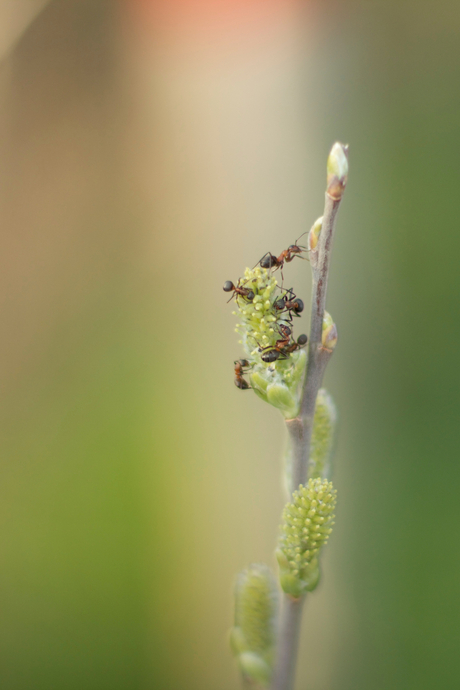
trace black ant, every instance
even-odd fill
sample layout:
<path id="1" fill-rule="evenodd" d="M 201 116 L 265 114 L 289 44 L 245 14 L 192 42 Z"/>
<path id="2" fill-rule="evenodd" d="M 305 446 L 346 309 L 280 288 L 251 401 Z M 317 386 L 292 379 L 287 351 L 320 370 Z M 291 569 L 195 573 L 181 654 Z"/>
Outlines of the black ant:
<path id="1" fill-rule="evenodd" d="M 308 339 L 307 335 L 303 334 L 298 337 L 296 342 L 289 343 L 289 338 L 287 344 L 280 347 L 278 344 L 284 341 L 277 341 L 274 346 L 268 346 L 262 349 L 261 360 L 267 363 L 271 363 L 279 359 L 283 360 L 287 359 L 291 353 L 307 344 Z"/>
<path id="2" fill-rule="evenodd" d="M 245 390 L 250 389 L 250 387 L 246 380 L 243 378 L 243 374 L 250 368 L 250 364 L 248 360 L 244 359 L 234 361 L 235 380 L 234 381 L 236 386 L 240 389 Z"/>
<path id="3" fill-rule="evenodd" d="M 293 315 L 299 317 L 304 309 L 304 304 L 302 300 L 296 296 L 292 289 L 285 290 L 286 294 L 282 297 L 274 302 L 274 308 L 278 311 L 288 311 L 290 317 Z"/>
<path id="4" fill-rule="evenodd" d="M 243 297 L 249 301 L 253 301 L 255 295 L 254 291 L 240 286 L 240 280 L 236 286 L 232 281 L 226 281 L 224 284 L 223 289 L 225 292 L 229 292 L 233 291 L 232 295 L 228 301 L 231 301 L 235 295 L 235 294 L 239 295 Z"/>
<path id="5" fill-rule="evenodd" d="M 296 240 L 294 244 L 289 246 L 287 249 L 282 251 L 278 258 L 269 252 L 266 253 L 258 263 L 262 268 L 267 269 L 274 268 L 275 270 L 280 267 L 281 273 L 285 262 L 288 263 L 292 261 L 296 257 L 306 259 L 300 255 L 304 252 L 309 252 L 306 247 L 297 244 L 299 239 L 307 233 L 305 232 Z"/>

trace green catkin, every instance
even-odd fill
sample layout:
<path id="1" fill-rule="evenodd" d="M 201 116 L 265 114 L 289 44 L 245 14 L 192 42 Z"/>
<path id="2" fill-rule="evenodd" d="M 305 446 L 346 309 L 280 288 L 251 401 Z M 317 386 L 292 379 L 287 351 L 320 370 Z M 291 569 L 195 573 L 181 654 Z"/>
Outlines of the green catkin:
<path id="1" fill-rule="evenodd" d="M 262 361 L 260 348 L 273 347 L 281 335 L 277 324 L 285 322 L 273 305 L 282 295 L 278 289 L 278 283 L 270 270 L 258 266 L 253 269 L 246 268 L 242 285 L 254 291 L 254 298 L 251 302 L 241 295 L 236 296 L 238 323 L 236 329 L 241 336 L 241 342 L 251 366 L 250 383 L 257 395 L 279 409 L 287 419 L 297 416 L 299 407 L 300 383 L 306 368 L 306 353 L 304 349 L 297 350 L 284 359 L 269 363 Z"/>
<path id="2" fill-rule="evenodd" d="M 284 591 L 295 598 L 301 597 L 305 592 L 313 590 L 317 586 L 319 579 L 319 572 L 318 555 L 321 548 L 327 541 L 332 530 L 336 500 L 336 493 L 331 482 L 317 478 L 309 480 L 306 486 L 300 485 L 298 490 L 293 493 L 291 502 L 286 505 L 282 517 L 281 534 L 277 556 L 280 569 L 280 582 Z"/>
<path id="3" fill-rule="evenodd" d="M 333 446 L 335 429 L 337 417 L 336 408 L 332 398 L 325 388 L 321 388 L 318 393 L 315 410 L 311 446 L 309 465 L 309 476 L 312 478 L 330 478 L 331 470 L 331 458 Z"/>
<path id="4" fill-rule="evenodd" d="M 231 647 L 238 660 L 241 671 L 244 677 L 264 686 L 270 681 L 273 658 L 273 650 L 275 645 L 278 598 L 275 580 L 269 568 L 263 564 L 253 564 L 238 576 L 235 587 L 235 624 L 230 635 Z"/>

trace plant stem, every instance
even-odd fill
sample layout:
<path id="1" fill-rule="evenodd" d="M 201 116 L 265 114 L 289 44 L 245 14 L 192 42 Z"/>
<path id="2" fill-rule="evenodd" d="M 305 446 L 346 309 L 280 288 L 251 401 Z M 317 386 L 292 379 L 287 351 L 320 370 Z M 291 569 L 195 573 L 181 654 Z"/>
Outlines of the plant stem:
<path id="1" fill-rule="evenodd" d="M 326 192 L 325 210 L 317 248 L 309 254 L 313 280 L 310 336 L 308 352 L 307 373 L 304 381 L 300 404 L 300 413 L 297 418 L 286 421 L 291 442 L 292 456 L 292 478 L 291 493 L 307 481 L 308 467 L 314 416 L 317 394 L 322 382 L 325 369 L 332 354 L 331 350 L 325 349 L 322 344 L 322 331 L 330 260 L 337 213 L 341 199 L 333 198 Z M 277 657 L 271 690 L 293 690 L 303 599 L 295 600 L 284 594 L 279 629 Z"/>
<path id="2" fill-rule="evenodd" d="M 294 683 L 298 647 L 299 643 L 301 616 L 304 599 L 294 599 L 286 594 L 283 598 L 279 629 L 279 640 L 277 652 L 277 661 L 275 669 L 274 681 L 272 687 L 281 690 L 287 690 L 292 688 Z"/>

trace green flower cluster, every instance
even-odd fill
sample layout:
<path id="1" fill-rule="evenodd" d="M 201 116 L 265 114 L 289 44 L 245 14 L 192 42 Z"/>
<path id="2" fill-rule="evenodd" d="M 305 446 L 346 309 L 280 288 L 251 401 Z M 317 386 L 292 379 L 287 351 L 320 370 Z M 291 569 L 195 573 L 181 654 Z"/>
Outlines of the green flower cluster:
<path id="1" fill-rule="evenodd" d="M 272 670 L 274 645 L 275 646 L 278 597 L 275 580 L 269 568 L 263 564 L 253 564 L 238 576 L 235 588 L 235 626 L 231 629 L 230 637 L 231 647 L 238 660 L 241 672 L 245 678 L 265 687 L 269 682 Z"/>
<path id="2" fill-rule="evenodd" d="M 277 293 L 278 284 L 276 279 L 269 270 L 258 266 L 253 269 L 246 269 L 242 283 L 245 288 L 250 288 L 254 293 L 254 299 L 250 301 L 239 295 L 235 296 L 239 312 L 233 312 L 240 316 L 242 323 L 237 325 L 236 329 L 242 336 L 241 342 L 248 356 L 257 356 L 258 346 L 264 347 L 274 345 L 279 335 L 274 331 L 277 318 L 274 304 L 279 297 Z"/>
<path id="3" fill-rule="evenodd" d="M 309 465 L 309 476 L 312 478 L 329 478 L 331 473 L 331 459 L 337 415 L 335 405 L 331 396 L 324 388 L 320 388 L 316 402 Z"/>
<path id="4" fill-rule="evenodd" d="M 282 532 L 278 549 L 276 554 L 280 569 L 280 583 L 285 592 L 295 598 L 301 597 L 305 592 L 313 590 L 317 586 L 319 579 L 318 553 L 332 531 L 336 501 L 336 493 L 331 482 L 317 478 L 309 480 L 307 486 L 300 485 L 298 490 L 292 496 L 292 502 L 288 503 L 283 512 Z"/>
<path id="5" fill-rule="evenodd" d="M 265 349 L 273 348 L 282 336 L 280 326 L 286 325 L 286 314 L 275 306 L 284 295 L 279 290 L 277 281 L 270 270 L 258 266 L 253 269 L 246 268 L 242 284 L 253 291 L 254 297 L 251 301 L 237 294 L 236 299 L 238 311 L 233 313 L 238 315 L 240 321 L 235 330 L 242 335 L 241 341 L 251 368 L 250 378 L 251 386 L 259 397 L 280 409 L 287 419 L 298 415 L 300 385 L 306 366 L 306 353 L 304 349 L 298 348 L 286 357 L 282 357 L 272 362 L 265 362 L 262 358 Z"/>

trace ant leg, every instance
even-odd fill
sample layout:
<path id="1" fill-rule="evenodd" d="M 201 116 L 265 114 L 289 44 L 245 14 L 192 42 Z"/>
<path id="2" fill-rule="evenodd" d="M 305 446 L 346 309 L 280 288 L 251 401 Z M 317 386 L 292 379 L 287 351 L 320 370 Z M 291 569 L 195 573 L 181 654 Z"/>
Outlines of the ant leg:
<path id="1" fill-rule="evenodd" d="M 281 286 L 278 286 L 280 290 L 284 290 L 286 293 L 290 293 L 293 301 L 294 298 L 295 299 L 296 296 L 292 288 L 288 289 Z"/>
<path id="2" fill-rule="evenodd" d="M 280 267 L 281 274 L 282 280 L 282 286 L 281 284 L 282 289 L 284 289 L 283 287 L 284 279 L 283 270 L 284 262 Z"/>
<path id="3" fill-rule="evenodd" d="M 266 252 L 256 264 L 251 270 L 254 270 L 261 262 L 266 256 L 270 254 L 270 252 Z"/>

